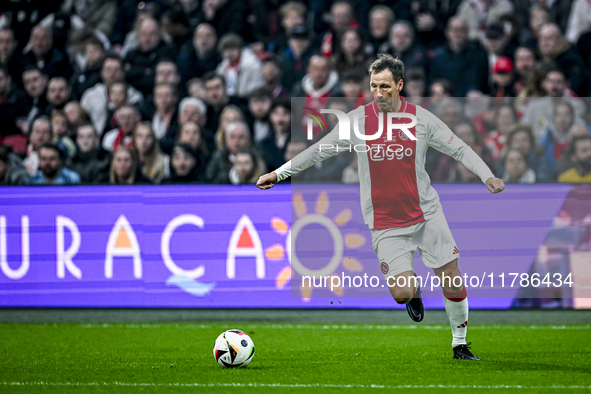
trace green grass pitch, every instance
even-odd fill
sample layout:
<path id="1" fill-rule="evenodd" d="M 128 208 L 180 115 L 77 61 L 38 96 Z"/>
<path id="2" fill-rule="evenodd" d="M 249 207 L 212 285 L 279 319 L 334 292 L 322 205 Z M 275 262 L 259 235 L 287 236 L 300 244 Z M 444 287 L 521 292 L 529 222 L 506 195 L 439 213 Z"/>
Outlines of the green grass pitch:
<path id="1" fill-rule="evenodd" d="M 473 342 L 472 351 L 484 360 L 480 362 L 452 360 L 450 328 L 446 325 L 329 324 L 314 323 L 288 324 L 254 322 L 237 324 L 161 323 L 131 324 L 0 324 L 0 393 L 172 393 L 200 393 L 204 392 L 253 393 L 281 392 L 304 393 L 374 393 L 401 392 L 452 393 L 473 391 L 524 393 L 591 392 L 591 326 L 583 324 L 563 325 L 470 325 L 468 339 Z M 249 367 L 241 369 L 224 369 L 215 362 L 212 353 L 213 341 L 223 330 L 237 327 L 250 334 L 256 346 L 255 358 Z"/>

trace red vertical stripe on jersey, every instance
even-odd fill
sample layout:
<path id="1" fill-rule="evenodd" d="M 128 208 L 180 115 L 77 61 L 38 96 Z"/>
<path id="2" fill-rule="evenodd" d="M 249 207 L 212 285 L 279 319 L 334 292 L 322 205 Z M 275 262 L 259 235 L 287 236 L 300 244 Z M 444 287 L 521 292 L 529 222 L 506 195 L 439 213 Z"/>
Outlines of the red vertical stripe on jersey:
<path id="1" fill-rule="evenodd" d="M 371 180 L 371 195 L 374 214 L 374 229 L 384 229 L 409 226 L 424 221 L 423 211 L 421 210 L 419 194 L 417 184 L 417 175 L 415 166 L 416 142 L 407 137 L 398 128 L 392 131 L 393 141 L 387 141 L 387 113 L 383 113 L 383 120 L 384 124 L 382 136 L 376 140 L 365 142 L 370 148 L 367 153 Z M 370 135 L 377 133 L 380 111 L 375 101 L 365 106 L 365 134 Z M 402 97 L 402 105 L 399 111 L 416 115 L 416 106 L 407 102 Z M 387 146 L 393 144 L 402 145 L 403 149 L 396 155 L 387 153 Z M 408 123 L 410 119 L 402 118 L 393 122 Z M 410 128 L 411 134 L 416 135 L 415 128 Z M 397 150 L 400 146 L 396 146 L 390 149 L 391 152 Z"/>

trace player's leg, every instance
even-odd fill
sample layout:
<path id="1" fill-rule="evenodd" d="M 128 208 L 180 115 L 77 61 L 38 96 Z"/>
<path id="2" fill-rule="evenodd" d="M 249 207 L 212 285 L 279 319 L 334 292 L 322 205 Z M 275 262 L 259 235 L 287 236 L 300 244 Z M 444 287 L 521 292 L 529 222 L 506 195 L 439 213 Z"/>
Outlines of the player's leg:
<path id="1" fill-rule="evenodd" d="M 431 267 L 439 278 L 442 287 L 446 311 L 452 331 L 452 347 L 454 351 L 454 358 L 480 360 L 469 351 L 466 339 L 469 309 L 466 290 L 457 263 L 459 252 L 456 245 L 444 215 L 442 214 L 428 220 L 421 232 L 417 233 L 415 237 L 419 246 L 419 252 L 426 266 Z"/>
<path id="2" fill-rule="evenodd" d="M 392 297 L 400 304 L 406 304 L 408 313 L 412 320 L 419 322 L 424 318 L 424 310 L 420 296 L 420 289 L 413 270 L 413 254 L 416 249 L 416 245 L 411 234 L 405 235 L 389 235 L 393 233 L 386 230 L 374 230 L 372 233 L 372 238 L 374 249 L 380 261 L 380 267 L 383 274 Z"/>

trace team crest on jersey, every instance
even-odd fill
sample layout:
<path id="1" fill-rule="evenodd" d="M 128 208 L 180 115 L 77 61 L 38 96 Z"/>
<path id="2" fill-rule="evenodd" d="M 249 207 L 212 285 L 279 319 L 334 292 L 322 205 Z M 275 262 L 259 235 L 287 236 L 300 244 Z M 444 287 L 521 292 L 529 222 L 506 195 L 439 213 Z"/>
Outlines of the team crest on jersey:
<path id="1" fill-rule="evenodd" d="M 402 131 L 404 130 L 399 130 L 399 136 L 402 140 L 406 140 L 405 141 L 409 139 L 409 137 Z"/>
<path id="2" fill-rule="evenodd" d="M 381 262 L 380 266 L 381 270 L 384 275 L 388 273 L 389 271 L 389 265 L 387 263 L 383 262 Z"/>

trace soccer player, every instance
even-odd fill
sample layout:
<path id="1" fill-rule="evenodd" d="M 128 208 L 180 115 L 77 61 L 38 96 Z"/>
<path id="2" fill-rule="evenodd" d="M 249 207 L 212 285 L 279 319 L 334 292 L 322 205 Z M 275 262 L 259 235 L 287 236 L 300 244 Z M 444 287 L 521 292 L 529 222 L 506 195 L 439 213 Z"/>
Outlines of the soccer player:
<path id="1" fill-rule="evenodd" d="M 357 149 L 362 209 L 365 223 L 372 231 L 372 242 L 392 296 L 400 304 L 404 303 L 412 320 L 419 323 L 424 316 L 420 285 L 413 271 L 413 253 L 417 248 L 426 266 L 432 268 L 441 281 L 447 315 L 451 324 L 453 359 L 481 360 L 470 351 L 466 339 L 468 316 L 468 299 L 457 263 L 460 255 L 442 210 L 437 192 L 431 185 L 425 167 L 425 154 L 430 146 L 458 160 L 479 177 L 491 193 L 499 193 L 506 187 L 501 179 L 496 178 L 481 158 L 440 120 L 422 107 L 408 103 L 400 94 L 403 86 L 404 63 L 388 54 L 380 54 L 369 68 L 371 89 L 374 99 L 372 103 L 359 107 L 348 114 L 351 123 L 358 121 L 359 133 L 372 136 L 379 128 L 379 114 L 383 112 L 383 135 L 376 140 L 363 141 L 351 130 L 349 139 L 339 139 L 338 126 L 325 137 L 274 171 L 260 177 L 256 185 L 263 190 L 271 188 L 274 184 L 319 162 L 359 144 L 365 144 L 368 149 Z M 387 139 L 387 112 L 402 113 L 417 116 L 416 126 L 407 129 L 416 139 L 410 138 L 402 129 L 393 131 L 391 139 Z M 334 149 L 320 149 L 320 145 Z M 392 284 L 407 284 L 401 287 Z"/>

